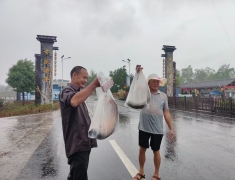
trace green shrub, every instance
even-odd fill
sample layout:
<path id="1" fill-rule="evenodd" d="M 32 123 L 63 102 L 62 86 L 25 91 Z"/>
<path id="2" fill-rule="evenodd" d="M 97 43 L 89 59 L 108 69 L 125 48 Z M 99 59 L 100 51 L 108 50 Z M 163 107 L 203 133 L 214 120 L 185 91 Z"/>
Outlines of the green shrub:
<path id="1" fill-rule="evenodd" d="M 4 103 L 4 99 L 0 98 L 0 107 L 2 107 Z"/>
<path id="2" fill-rule="evenodd" d="M 21 102 L 18 102 L 8 103 L 1 108 L 0 111 L 0 117 L 6 117 L 11 116 L 24 115 L 36 113 L 45 112 L 59 109 L 59 103 L 57 102 L 52 105 L 51 104 L 35 105 L 33 101 L 31 102 L 27 102 L 23 107 Z"/>

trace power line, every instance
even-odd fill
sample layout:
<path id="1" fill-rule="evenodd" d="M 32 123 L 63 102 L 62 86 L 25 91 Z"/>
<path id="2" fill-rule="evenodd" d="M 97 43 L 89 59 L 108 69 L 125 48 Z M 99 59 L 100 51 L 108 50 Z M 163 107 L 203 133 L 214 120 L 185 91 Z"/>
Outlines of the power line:
<path id="1" fill-rule="evenodd" d="M 215 2 L 214 4 L 214 0 L 211 0 L 214 8 L 217 16 L 225 33 L 226 35 L 226 37 L 232 49 L 234 55 L 235 55 L 235 51 L 234 53 L 235 49 L 230 39 L 231 39 L 229 36 L 229 35 L 226 30 L 225 26 L 221 18 L 217 8 L 216 7 Z"/>

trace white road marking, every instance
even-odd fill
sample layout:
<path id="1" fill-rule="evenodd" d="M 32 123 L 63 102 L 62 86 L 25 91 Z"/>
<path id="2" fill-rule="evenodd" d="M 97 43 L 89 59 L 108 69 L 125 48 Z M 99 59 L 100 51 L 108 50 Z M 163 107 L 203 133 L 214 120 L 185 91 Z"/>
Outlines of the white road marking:
<path id="1" fill-rule="evenodd" d="M 112 146 L 116 152 L 123 163 L 133 178 L 138 172 L 138 170 L 136 168 L 128 158 L 116 142 L 115 140 L 110 140 L 110 142 Z"/>

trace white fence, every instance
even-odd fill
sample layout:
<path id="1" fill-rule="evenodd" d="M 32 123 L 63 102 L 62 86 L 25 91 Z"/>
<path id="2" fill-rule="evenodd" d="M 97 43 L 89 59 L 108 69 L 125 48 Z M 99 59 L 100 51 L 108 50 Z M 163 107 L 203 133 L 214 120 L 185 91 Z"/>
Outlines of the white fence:
<path id="1" fill-rule="evenodd" d="M 0 96 L 0 99 L 4 99 L 5 101 L 9 101 L 10 99 L 10 101 L 18 99 L 15 97 L 17 96 Z"/>

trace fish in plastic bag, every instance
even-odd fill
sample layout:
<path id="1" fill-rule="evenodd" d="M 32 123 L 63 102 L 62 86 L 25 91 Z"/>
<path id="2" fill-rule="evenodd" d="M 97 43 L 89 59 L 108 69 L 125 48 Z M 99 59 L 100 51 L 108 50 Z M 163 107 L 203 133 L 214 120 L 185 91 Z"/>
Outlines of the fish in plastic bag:
<path id="1" fill-rule="evenodd" d="M 149 88 L 147 80 L 142 71 L 141 69 L 138 73 L 136 72 L 135 74 L 132 82 L 130 88 L 127 98 L 124 104 L 124 106 L 133 108 L 134 109 L 142 109 L 148 105 L 150 101 L 151 94 Z"/>
<path id="2" fill-rule="evenodd" d="M 110 90 L 109 88 L 105 93 L 103 90 L 105 88 L 102 88 L 104 84 L 106 84 L 109 79 L 110 78 L 105 77 L 103 73 L 101 72 L 100 72 L 97 77 L 101 85 L 101 87 L 96 88 L 96 93 L 98 97 L 98 100 L 95 106 L 95 108 L 90 127 L 88 133 L 88 137 L 91 138 L 96 138 L 101 140 L 106 138 L 108 137 L 114 132 L 119 121 L 118 107 L 114 99 Z"/>

